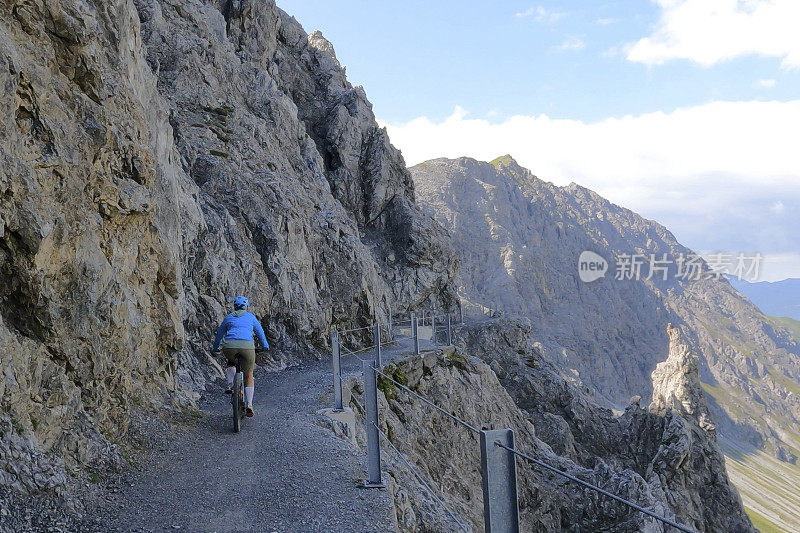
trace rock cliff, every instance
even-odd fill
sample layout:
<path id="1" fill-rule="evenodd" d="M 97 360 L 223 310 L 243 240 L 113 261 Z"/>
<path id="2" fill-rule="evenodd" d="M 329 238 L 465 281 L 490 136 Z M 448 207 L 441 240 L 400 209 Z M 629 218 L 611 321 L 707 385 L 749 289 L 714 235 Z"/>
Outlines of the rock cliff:
<path id="1" fill-rule="evenodd" d="M 622 409 L 631 395 L 650 399 L 653 393 L 650 375 L 667 350 L 667 340 L 661 333 L 668 322 L 680 327 L 700 357 L 698 364 L 702 386 L 709 394 L 711 414 L 723 436 L 786 457 L 800 446 L 800 341 L 788 328 L 761 313 L 751 302 L 737 293 L 726 280 L 709 276 L 706 263 L 700 280 L 678 278 L 676 258 L 693 255 L 664 227 L 611 203 L 591 191 L 574 184 L 561 188 L 542 180 L 507 156 L 486 164 L 467 158 L 454 160 L 436 159 L 411 168 L 420 202 L 450 231 L 461 259 L 458 284 L 466 302 L 529 318 L 542 348 L 570 378 L 588 387 L 610 406 Z M 639 279 L 616 279 L 616 258 L 625 253 L 669 258 L 666 280 L 659 271 L 649 279 L 646 265 Z M 598 253 L 610 264 L 604 277 L 587 284 L 579 279 L 578 259 L 583 250 Z"/>
<path id="2" fill-rule="evenodd" d="M 0 310 L 0 483 L 24 490 L 57 490 L 66 483 L 65 472 L 81 477 L 120 461 L 113 443 L 125 439 L 130 409 L 190 402 L 205 385 L 209 340 L 235 293 L 247 294 L 283 364 L 311 355 L 326 342 L 327 328 L 409 309 L 428 297 L 449 305 L 457 260 L 444 230 L 415 205 L 413 183 L 401 157 L 375 120 L 363 89 L 349 85 L 329 43 L 319 34 L 310 35 L 270 0 L 8 0 L 0 3 Z"/>
<path id="3" fill-rule="evenodd" d="M 595 404 L 586 393 L 562 377 L 556 367 L 541 354 L 541 345 L 531 337 L 530 323 L 504 320 L 465 328 L 457 332 L 458 346 L 387 367 L 386 372 L 448 411 L 481 428 L 513 428 L 517 448 L 553 466 L 702 532 L 754 532 L 735 488 L 729 483 L 714 429 L 706 419 L 707 408 L 697 373 L 697 360 L 684 343 L 677 328 L 669 330 L 669 356 L 653 373 L 655 399 L 648 408 L 642 408 L 637 397 L 621 415 Z M 475 532 L 483 529 L 479 439 L 385 379 L 379 382 L 380 418 L 382 429 L 437 492 L 441 489 L 446 505 Z M 523 531 L 670 531 L 669 527 L 627 507 L 522 461 L 518 463 L 519 504 Z M 403 531 L 457 531 L 447 513 L 429 496 L 395 453 L 385 448 L 398 523 Z M 355 384 L 355 397 L 359 399 L 360 385 Z"/>

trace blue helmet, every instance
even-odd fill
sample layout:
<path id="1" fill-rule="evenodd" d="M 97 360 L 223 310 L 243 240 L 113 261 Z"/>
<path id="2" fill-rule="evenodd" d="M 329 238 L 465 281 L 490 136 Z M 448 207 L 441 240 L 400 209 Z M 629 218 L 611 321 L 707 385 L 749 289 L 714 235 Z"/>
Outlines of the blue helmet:
<path id="1" fill-rule="evenodd" d="M 247 298 L 243 296 L 237 296 L 234 301 L 234 307 L 237 309 L 244 309 L 248 307 L 249 306 L 249 302 Z"/>

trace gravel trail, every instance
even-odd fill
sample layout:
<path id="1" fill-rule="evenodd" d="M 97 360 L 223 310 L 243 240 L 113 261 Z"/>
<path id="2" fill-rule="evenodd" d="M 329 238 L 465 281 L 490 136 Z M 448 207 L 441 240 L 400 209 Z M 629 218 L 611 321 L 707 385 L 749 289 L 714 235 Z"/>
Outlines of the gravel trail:
<path id="1" fill-rule="evenodd" d="M 152 454 L 151 458 L 119 492 L 109 495 L 104 522 L 121 531 L 153 532 L 166 531 L 219 532 L 237 531 L 292 532 L 394 532 L 391 500 L 385 489 L 362 489 L 357 485 L 365 476 L 365 454 L 317 424 L 317 410 L 328 406 L 327 393 L 331 385 L 329 364 L 315 363 L 276 373 L 256 370 L 255 418 L 246 419 L 239 434 L 232 433 L 229 396 L 223 393 L 221 381 L 211 385 L 200 405 L 201 416 L 186 429 L 179 429 L 163 451 Z"/>

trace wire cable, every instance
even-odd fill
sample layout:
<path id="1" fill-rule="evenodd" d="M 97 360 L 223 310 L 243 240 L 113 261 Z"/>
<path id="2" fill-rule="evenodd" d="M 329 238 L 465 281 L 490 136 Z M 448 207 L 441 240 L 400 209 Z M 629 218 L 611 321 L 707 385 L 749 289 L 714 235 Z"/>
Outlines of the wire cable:
<path id="1" fill-rule="evenodd" d="M 433 498 L 449 515 L 462 531 L 469 533 L 469 528 L 460 521 L 444 502 L 443 500 L 439 498 L 430 486 L 398 449 L 394 445 L 385 433 L 373 422 L 372 425 L 377 429 L 379 433 L 414 475 L 426 489 Z"/>
<path id="2" fill-rule="evenodd" d="M 428 405 L 432 407 L 473 432 L 479 434 L 480 430 L 451 413 L 436 405 L 422 396 L 405 386 L 401 384 L 373 366 L 374 371 L 400 388 L 419 399 Z"/>
<path id="3" fill-rule="evenodd" d="M 340 349 L 341 349 L 348 353 L 345 355 L 351 355 L 363 362 L 366 361 L 370 361 L 370 359 L 366 359 L 358 356 L 357 354 L 368 349 L 371 349 L 372 347 L 356 352 L 354 352 L 350 350 L 346 347 L 342 345 L 340 345 Z"/>
<path id="4" fill-rule="evenodd" d="M 495 446 L 505 449 L 539 466 L 573 481 L 585 487 L 593 490 L 613 499 L 630 507 L 677 529 L 686 533 L 696 533 L 695 531 L 666 518 L 656 514 L 651 511 L 611 493 L 603 489 L 560 470 L 517 450 L 504 445 L 500 441 L 495 441 Z"/>
<path id="5" fill-rule="evenodd" d="M 358 350 L 352 351 L 342 344 L 340 344 L 340 348 L 344 350 L 349 354 L 351 355 L 355 355 L 371 350 L 375 349 L 375 345 L 371 345 L 367 347 Z"/>
<path id="6" fill-rule="evenodd" d="M 338 334 L 342 334 L 355 332 L 374 328 L 374 323 L 367 326 L 362 327 L 358 328 L 354 328 L 343 330 L 335 330 Z"/>

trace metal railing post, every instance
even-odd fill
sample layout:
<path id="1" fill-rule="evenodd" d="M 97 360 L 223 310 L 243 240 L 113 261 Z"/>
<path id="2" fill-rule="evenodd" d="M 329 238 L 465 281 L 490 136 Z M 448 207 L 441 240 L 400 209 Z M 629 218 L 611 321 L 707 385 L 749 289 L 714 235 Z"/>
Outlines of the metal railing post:
<path id="1" fill-rule="evenodd" d="M 452 344 L 452 336 L 451 317 L 449 313 L 448 312 L 447 319 L 447 337 L 446 335 L 447 346 L 451 346 Z"/>
<path id="2" fill-rule="evenodd" d="M 514 435 L 511 429 L 480 431 L 482 484 L 483 490 L 485 533 L 519 533 L 519 517 L 516 472 L 516 459 L 513 453 L 495 445 L 497 441 L 510 448 L 514 448 Z"/>
<path id="3" fill-rule="evenodd" d="M 412 329 L 414 352 L 415 355 L 419 355 L 420 353 L 419 330 L 418 332 L 419 324 L 419 320 L 413 312 L 412 315 Z"/>
<path id="4" fill-rule="evenodd" d="M 332 353 L 334 381 L 334 411 L 338 412 L 343 410 L 342 390 L 341 363 L 341 352 L 338 331 L 334 330 L 331 333 Z"/>
<path id="5" fill-rule="evenodd" d="M 434 347 L 438 346 L 437 340 L 436 329 L 435 312 L 431 314 L 431 320 L 432 338 Z"/>
<path id="6" fill-rule="evenodd" d="M 381 470 L 380 447 L 378 421 L 377 384 L 374 362 L 370 361 L 363 361 L 362 365 L 364 380 L 365 420 L 365 429 L 367 437 L 368 465 L 368 478 L 363 485 L 369 488 L 380 488 L 385 487 L 381 477 Z"/>
<path id="7" fill-rule="evenodd" d="M 374 328 L 375 359 L 374 360 L 376 365 L 380 368 L 382 367 L 381 340 L 380 327 L 380 323 L 376 321 Z"/>

